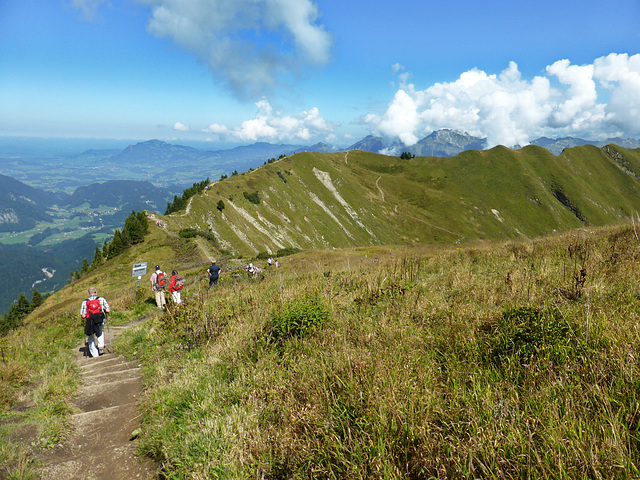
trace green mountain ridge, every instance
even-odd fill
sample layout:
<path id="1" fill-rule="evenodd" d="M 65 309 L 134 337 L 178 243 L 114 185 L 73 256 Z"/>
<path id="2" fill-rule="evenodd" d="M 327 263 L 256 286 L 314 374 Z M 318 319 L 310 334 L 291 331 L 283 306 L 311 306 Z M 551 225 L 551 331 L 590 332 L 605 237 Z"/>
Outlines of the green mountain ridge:
<path id="1" fill-rule="evenodd" d="M 244 255 L 253 255 L 264 251 L 273 253 L 282 248 L 315 249 L 385 245 L 449 244 L 466 240 L 533 238 L 559 230 L 589 225 L 605 225 L 631 215 L 640 208 L 638 176 L 640 172 L 640 150 L 629 150 L 612 145 L 601 148 L 588 145 L 564 150 L 558 157 L 541 147 L 529 146 L 516 151 L 501 146 L 485 151 L 466 151 L 454 157 L 418 157 L 408 160 L 360 151 L 333 153 L 299 153 L 260 168 L 213 183 L 206 192 L 193 198 L 188 212 L 174 214 L 167 218 L 169 226 L 176 229 L 193 228 L 213 232 L 221 249 Z"/>

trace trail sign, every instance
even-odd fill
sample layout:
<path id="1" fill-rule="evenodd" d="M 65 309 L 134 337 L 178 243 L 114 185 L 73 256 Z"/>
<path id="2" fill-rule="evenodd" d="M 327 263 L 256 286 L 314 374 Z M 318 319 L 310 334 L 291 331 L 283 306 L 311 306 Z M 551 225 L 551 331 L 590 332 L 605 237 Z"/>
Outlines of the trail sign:
<path id="1" fill-rule="evenodd" d="M 142 262 L 140 263 L 134 264 L 132 271 L 132 277 L 138 277 L 146 274 L 147 268 L 147 264 L 146 262 Z"/>

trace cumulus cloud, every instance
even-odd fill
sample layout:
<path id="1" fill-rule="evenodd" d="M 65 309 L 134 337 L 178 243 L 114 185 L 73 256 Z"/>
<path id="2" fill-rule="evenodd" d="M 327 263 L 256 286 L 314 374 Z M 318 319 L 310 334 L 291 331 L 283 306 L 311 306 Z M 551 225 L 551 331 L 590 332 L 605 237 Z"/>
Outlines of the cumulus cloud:
<path id="1" fill-rule="evenodd" d="M 601 83 L 606 90 L 610 91 L 610 100 L 604 107 L 605 115 L 605 122 L 631 134 L 640 134 L 640 88 L 640 53 L 630 57 L 626 54 L 611 54 L 605 57 L 601 57 L 594 62 L 594 75 Z"/>
<path id="2" fill-rule="evenodd" d="M 304 65 L 323 65 L 329 61 L 332 38 L 323 26 L 318 24 L 319 12 L 315 2 L 308 0 L 137 0 L 151 7 L 151 17 L 147 30 L 159 37 L 167 37 L 195 56 L 210 69 L 212 75 L 241 98 L 258 98 L 275 86 L 282 77 L 294 72 Z"/>
<path id="3" fill-rule="evenodd" d="M 242 141 L 305 141 L 317 136 L 323 136 L 330 139 L 335 125 L 321 117 L 318 109 L 314 107 L 295 115 L 283 115 L 279 112 L 274 112 L 270 103 L 264 98 L 256 103 L 257 112 L 254 118 L 242 122 L 240 126 L 233 128 L 214 123 L 202 131 L 210 133 L 229 140 Z"/>
<path id="4" fill-rule="evenodd" d="M 184 132 L 186 132 L 190 130 L 189 126 L 183 124 L 179 122 L 176 122 L 174 125 L 173 129 L 177 131 Z"/>
<path id="5" fill-rule="evenodd" d="M 596 59 L 591 65 L 573 65 L 567 60 L 560 60 L 547 67 L 545 76 L 541 75 L 529 80 L 523 79 L 516 63 L 512 62 L 499 76 L 475 69 L 465 72 L 455 81 L 447 83 L 437 83 L 424 90 L 417 90 L 414 85 L 403 82 L 383 113 L 365 115 L 361 120 L 379 134 L 398 139 L 406 145 L 412 145 L 432 131 L 444 128 L 452 128 L 486 138 L 489 145 L 523 145 L 540 136 L 556 136 L 579 135 L 595 138 L 621 134 L 634 135 L 640 133 L 640 124 L 637 120 L 640 114 L 640 55 L 613 54 Z M 606 90 L 609 95 L 606 103 L 598 99 Z M 392 67 L 395 72 L 402 72 L 403 68 L 397 64 Z"/>

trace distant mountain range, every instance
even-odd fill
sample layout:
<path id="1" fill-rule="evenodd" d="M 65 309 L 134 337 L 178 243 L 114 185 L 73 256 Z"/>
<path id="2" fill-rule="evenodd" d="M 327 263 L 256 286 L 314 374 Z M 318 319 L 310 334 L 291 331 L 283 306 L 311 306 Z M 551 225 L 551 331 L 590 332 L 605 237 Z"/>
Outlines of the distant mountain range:
<path id="1" fill-rule="evenodd" d="M 210 151 L 200 150 L 192 147 L 170 144 L 157 140 L 150 140 L 129 146 L 120 152 L 110 157 L 109 162 L 121 164 L 142 165 L 155 164 L 160 168 L 171 167 L 177 169 L 183 168 L 184 163 L 190 164 L 194 162 L 205 162 L 209 164 L 214 163 L 219 166 L 230 166 L 242 168 L 244 162 L 265 161 L 272 157 L 276 158 L 281 155 L 288 155 L 298 151 L 303 151 L 309 148 L 302 145 L 276 144 L 261 142 L 250 145 L 236 147 L 231 149 Z M 322 144 L 315 144 L 320 148 L 327 148 Z"/>
<path id="2" fill-rule="evenodd" d="M 610 144 L 614 144 L 624 148 L 631 149 L 640 148 L 640 141 L 636 139 L 630 138 L 625 139 L 618 137 L 609 139 L 602 141 L 592 141 L 578 138 L 570 137 L 555 139 L 550 139 L 546 137 L 540 137 L 530 143 L 547 149 L 556 155 L 559 155 L 565 148 L 569 148 L 586 145 L 593 145 L 601 148 Z"/>
<path id="3" fill-rule="evenodd" d="M 132 210 L 148 210 L 162 213 L 166 207 L 166 202 L 196 181 L 209 177 L 213 180 L 224 172 L 228 175 L 234 171 L 246 171 L 262 165 L 270 159 L 306 151 L 325 153 L 354 150 L 398 156 L 404 151 L 416 156 L 451 157 L 468 150 L 483 150 L 487 140 L 454 130 L 437 130 L 410 147 L 397 143 L 386 143 L 382 137 L 368 136 L 345 149 L 322 143 L 309 146 L 288 144 L 273 144 L 262 142 L 225 150 L 206 151 L 186 146 L 170 144 L 159 140 L 152 140 L 130 145 L 122 150 L 87 150 L 68 161 L 76 163 L 89 181 L 97 175 L 110 180 L 103 182 L 95 182 L 77 187 L 71 195 L 51 192 L 35 188 L 8 176 L 0 175 L 0 231 L 23 231 L 31 229 L 38 221 L 51 220 L 47 210 L 52 204 L 75 207 L 87 202 L 92 209 L 101 205 L 122 209 L 127 214 Z M 593 141 L 570 137 L 555 139 L 543 137 L 531 142 L 557 155 L 567 148 L 591 144 L 600 147 L 611 143 L 629 149 L 640 148 L 640 140 L 614 138 L 604 141 Z M 148 180 L 118 180 L 130 172 L 146 172 Z M 112 220 L 120 219 L 120 214 Z"/>
<path id="4" fill-rule="evenodd" d="M 262 142 L 225 150 L 205 151 L 190 147 L 169 144 L 158 140 L 152 140 L 131 145 L 108 159 L 110 163 L 138 165 L 153 163 L 162 168 L 169 166 L 180 169 L 182 165 L 191 165 L 198 162 L 242 171 L 257 167 L 270 158 L 275 158 L 305 151 L 312 152 L 328 153 L 340 151 L 355 150 L 398 156 L 404 151 L 417 156 L 451 157 L 468 150 L 486 150 L 486 139 L 470 135 L 466 133 L 448 129 L 436 130 L 412 146 L 407 146 L 398 142 L 387 143 L 384 138 L 370 135 L 346 148 L 342 148 L 324 143 L 318 143 L 310 146 L 287 144 L 273 144 Z M 570 137 L 555 139 L 542 137 L 531 142 L 531 144 L 544 147 L 557 156 L 563 149 L 591 144 L 600 147 L 610 144 L 615 144 L 629 149 L 640 148 L 640 141 L 636 139 L 611 138 L 605 141 L 594 141 Z M 87 156 L 88 152 L 81 154 Z"/>
<path id="5" fill-rule="evenodd" d="M 406 146 L 398 142 L 386 143 L 382 137 L 368 136 L 347 148 L 346 150 L 359 150 L 396 156 L 406 151 L 416 156 L 425 156 L 446 157 L 455 156 L 464 151 L 471 150 L 485 150 L 487 146 L 486 139 L 470 135 L 466 133 L 447 129 L 435 131 L 412 146 Z M 640 141 L 632 138 L 612 138 L 602 141 L 594 141 L 571 137 L 552 139 L 545 137 L 541 137 L 530 143 L 545 148 L 555 155 L 559 155 L 566 148 L 588 145 L 594 145 L 600 147 L 610 144 L 614 144 L 629 149 L 640 148 Z"/>

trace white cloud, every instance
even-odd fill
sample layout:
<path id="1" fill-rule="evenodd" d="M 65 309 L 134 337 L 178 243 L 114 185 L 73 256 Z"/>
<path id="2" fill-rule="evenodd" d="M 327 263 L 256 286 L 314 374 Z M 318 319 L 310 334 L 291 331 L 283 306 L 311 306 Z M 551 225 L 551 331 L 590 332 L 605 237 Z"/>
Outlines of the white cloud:
<path id="1" fill-rule="evenodd" d="M 83 19 L 89 21 L 94 19 L 101 4 L 103 4 L 105 0 L 71 0 L 72 6 L 76 8 L 82 12 Z"/>
<path id="2" fill-rule="evenodd" d="M 555 106 L 552 116 L 552 125 L 563 127 L 572 123 L 577 126 L 587 117 L 596 105 L 597 95 L 595 82 L 593 78 L 593 65 L 585 65 L 583 66 L 571 65 L 567 59 L 558 61 L 551 65 L 546 67 L 546 71 L 550 74 L 556 76 L 561 83 L 568 86 L 566 98 L 563 102 Z"/>
<path id="3" fill-rule="evenodd" d="M 630 57 L 626 54 L 611 54 L 605 57 L 598 58 L 594 63 L 594 77 L 602 83 L 603 87 L 611 92 L 610 99 L 605 108 L 606 122 L 632 135 L 640 134 L 640 88 L 640 53 Z"/>
<path id="4" fill-rule="evenodd" d="M 400 72 L 405 70 L 405 67 L 401 64 L 397 63 L 392 65 L 392 70 L 393 74 L 396 74 Z"/>
<path id="5" fill-rule="evenodd" d="M 414 84 L 402 85 L 388 105 L 385 111 L 379 114 L 369 113 L 360 119 L 378 134 L 402 141 L 406 145 L 411 145 L 436 129 L 451 128 L 486 138 L 489 145 L 523 145 L 540 136 L 580 135 L 593 138 L 624 132 L 628 135 L 640 133 L 640 61 L 640 55 L 612 54 L 595 60 L 591 65 L 571 65 L 568 60 L 560 60 L 547 67 L 545 76 L 536 76 L 530 80 L 523 79 L 517 65 L 513 62 L 499 75 L 491 75 L 477 69 L 466 71 L 454 82 L 435 84 L 424 90 L 416 90 Z M 609 103 L 598 103 L 598 88 L 610 90 Z M 392 66 L 395 73 L 402 72 L 404 67 L 398 64 Z"/>
<path id="6" fill-rule="evenodd" d="M 226 126 L 215 123 L 214 123 L 210 125 L 206 129 L 202 130 L 206 133 L 212 133 L 218 135 L 225 135 L 229 133 L 229 129 Z"/>
<path id="7" fill-rule="evenodd" d="M 188 126 L 183 124 L 179 122 L 176 122 L 174 125 L 173 129 L 177 131 L 184 132 L 186 132 L 190 130 L 190 129 Z"/>
<path id="8" fill-rule="evenodd" d="M 318 136 L 328 138 L 332 137 L 334 125 L 320 116 L 319 110 L 315 107 L 304 111 L 296 115 L 283 115 L 278 112 L 274 112 L 273 108 L 265 98 L 256 103 L 258 110 L 254 118 L 242 122 L 239 127 L 231 128 L 215 123 L 206 128 L 203 132 L 215 134 L 230 140 L 247 141 L 305 141 Z"/>
<path id="9" fill-rule="evenodd" d="M 316 4 L 309 0 L 137 0 L 151 7 L 152 14 L 147 30 L 159 37 L 168 37 L 195 56 L 210 69 L 212 75 L 241 98 L 259 97 L 275 86 L 282 77 L 294 72 L 304 64 L 322 65 L 329 61 L 332 39 L 323 26 L 317 24 L 319 14 Z"/>

